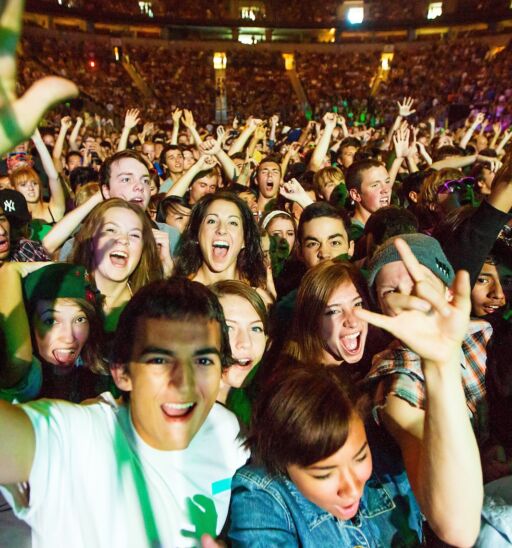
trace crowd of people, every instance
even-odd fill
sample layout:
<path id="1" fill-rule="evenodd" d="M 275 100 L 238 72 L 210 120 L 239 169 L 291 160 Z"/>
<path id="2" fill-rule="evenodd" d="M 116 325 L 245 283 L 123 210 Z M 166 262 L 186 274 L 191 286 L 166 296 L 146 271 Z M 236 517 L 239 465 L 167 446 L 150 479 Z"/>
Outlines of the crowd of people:
<path id="1" fill-rule="evenodd" d="M 377 56 L 358 54 L 345 65 L 340 57 L 316 54 L 297 56 L 297 71 L 315 107 L 299 119 L 276 53 L 253 59 L 243 53 L 232 53 L 233 75 L 224 82 L 237 110 L 223 126 L 207 115 L 210 87 L 205 53 L 137 47 L 130 52 L 130 62 L 156 87 L 147 109 L 133 107 L 126 76 L 84 76 L 88 92 L 104 109 L 74 111 L 63 104 L 41 117 L 53 104 L 77 96 L 72 62 L 57 56 L 50 41 L 40 45 L 41 64 L 34 46 L 25 43 L 16 91 L 16 51 L 22 8 L 16 0 L 8 0 L 0 25 L 14 37 L 6 44 L 0 76 L 6 91 L 0 99 L 0 269 L 0 491 L 14 514 L 31 526 L 32 546 L 223 546 L 469 546 L 512 546 L 512 364 L 508 350 L 512 341 L 512 133 L 508 118 L 508 49 L 491 58 L 479 44 L 458 44 L 452 62 L 441 57 L 442 45 L 416 50 L 413 68 L 397 53 L 397 70 L 374 99 L 364 94 Z M 466 116 L 452 124 L 426 105 L 468 104 Z M 165 63 L 174 69 L 155 86 Z M 60 76 L 42 80 L 45 66 Z M 427 86 L 432 71 L 443 72 Z M 342 73 L 339 87 L 330 76 Z"/>
<path id="2" fill-rule="evenodd" d="M 300 0 L 292 0 L 285 2 L 278 0 L 265 0 L 263 8 L 259 2 L 255 11 L 254 19 L 279 23 L 284 26 L 291 25 L 303 26 L 308 24 L 329 26 L 337 23 L 341 18 L 340 0 L 330 0 L 323 2 L 321 10 L 314 9 Z M 151 0 L 151 16 L 171 17 L 184 22 L 219 22 L 242 19 L 242 13 L 233 12 L 231 4 L 225 0 L 199 0 L 193 4 L 181 2 L 177 0 Z M 421 19 L 427 15 L 428 2 L 418 9 L 417 2 L 404 3 L 399 0 L 366 0 L 365 5 L 365 20 L 374 23 L 399 23 Z M 140 6 L 138 0 L 65 0 L 40 0 L 41 3 L 56 6 L 67 6 L 80 9 L 86 13 L 110 13 L 144 17 L 149 15 L 148 11 Z M 510 10 L 510 3 L 506 0 L 457 0 L 456 5 L 448 7 L 447 11 L 450 15 L 475 13 L 483 16 L 492 15 L 506 15 Z"/>

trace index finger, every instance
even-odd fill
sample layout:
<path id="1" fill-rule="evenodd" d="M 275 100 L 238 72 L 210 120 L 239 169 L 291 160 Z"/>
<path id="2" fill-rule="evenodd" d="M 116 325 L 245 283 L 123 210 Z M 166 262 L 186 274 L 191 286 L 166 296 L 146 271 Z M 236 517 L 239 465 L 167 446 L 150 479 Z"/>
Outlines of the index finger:
<path id="1" fill-rule="evenodd" d="M 394 240 L 394 244 L 408 272 L 416 283 L 422 281 L 425 277 L 421 269 L 421 265 L 406 242 L 402 238 L 397 238 Z"/>

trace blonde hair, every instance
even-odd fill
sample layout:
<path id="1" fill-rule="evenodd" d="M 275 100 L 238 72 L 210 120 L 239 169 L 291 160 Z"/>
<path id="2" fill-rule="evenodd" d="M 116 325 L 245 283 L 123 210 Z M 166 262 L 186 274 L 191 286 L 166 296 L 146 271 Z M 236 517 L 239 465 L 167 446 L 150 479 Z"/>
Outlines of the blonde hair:
<path id="1" fill-rule="evenodd" d="M 315 192 L 318 198 L 325 198 L 323 195 L 323 190 L 326 185 L 330 183 L 334 183 L 337 185 L 345 182 L 343 172 L 339 168 L 330 166 L 321 169 L 315 173 L 313 180 L 313 184 Z"/>
<path id="2" fill-rule="evenodd" d="M 464 176 L 461 170 L 453 168 L 445 168 L 434 172 L 425 179 L 421 187 L 419 197 L 419 203 L 427 207 L 434 206 L 439 203 L 438 194 L 438 190 L 446 181 L 459 179 Z"/>

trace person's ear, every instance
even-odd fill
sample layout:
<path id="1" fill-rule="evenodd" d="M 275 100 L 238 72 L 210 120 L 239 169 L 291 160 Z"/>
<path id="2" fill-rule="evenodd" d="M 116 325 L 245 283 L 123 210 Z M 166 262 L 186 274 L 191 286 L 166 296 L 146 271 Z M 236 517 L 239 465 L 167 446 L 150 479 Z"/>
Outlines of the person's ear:
<path id="1" fill-rule="evenodd" d="M 109 186 L 105 184 L 102 184 L 101 186 L 103 197 L 106 199 L 110 199 L 111 197 Z"/>
<path id="2" fill-rule="evenodd" d="M 351 198 L 354 202 L 359 203 L 361 202 L 361 196 L 359 192 L 354 188 L 353 188 L 349 190 L 349 194 Z"/>
<path id="3" fill-rule="evenodd" d="M 132 382 L 126 365 L 122 364 L 114 363 L 111 367 L 110 371 L 114 381 L 117 387 L 124 392 L 128 392 L 132 391 Z"/>
<path id="4" fill-rule="evenodd" d="M 408 194 L 408 198 L 412 203 L 417 204 L 418 202 L 418 193 L 415 191 L 410 191 Z"/>

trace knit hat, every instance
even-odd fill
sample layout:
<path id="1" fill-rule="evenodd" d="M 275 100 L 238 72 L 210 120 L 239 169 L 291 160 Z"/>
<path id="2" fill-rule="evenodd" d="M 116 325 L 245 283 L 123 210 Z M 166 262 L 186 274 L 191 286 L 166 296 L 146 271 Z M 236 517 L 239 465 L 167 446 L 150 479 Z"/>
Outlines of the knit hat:
<path id="1" fill-rule="evenodd" d="M 453 268 L 448 260 L 439 243 L 435 238 L 423 234 L 416 233 L 397 236 L 402 239 L 408 244 L 419 263 L 426 267 L 442 281 L 447 286 L 451 286 L 455 275 Z M 394 244 L 395 237 L 387 239 L 385 243 L 380 246 L 373 256 L 368 267 L 368 286 L 372 286 L 380 270 L 387 264 L 402 260 Z"/>
<path id="2" fill-rule="evenodd" d="M 29 212 L 26 200 L 22 193 L 12 189 L 4 189 L 0 191 L 0 206 L 2 209 L 9 222 L 13 227 L 19 228 L 31 221 L 31 216 Z"/>
<path id="3" fill-rule="evenodd" d="M 83 266 L 64 263 L 55 263 L 41 268 L 27 276 L 23 281 L 23 286 L 26 306 L 30 316 L 39 300 L 48 300 L 52 301 L 58 298 L 67 298 L 82 299 L 90 302 L 94 305 L 96 302 L 96 293 L 91 287 L 88 274 Z"/>

